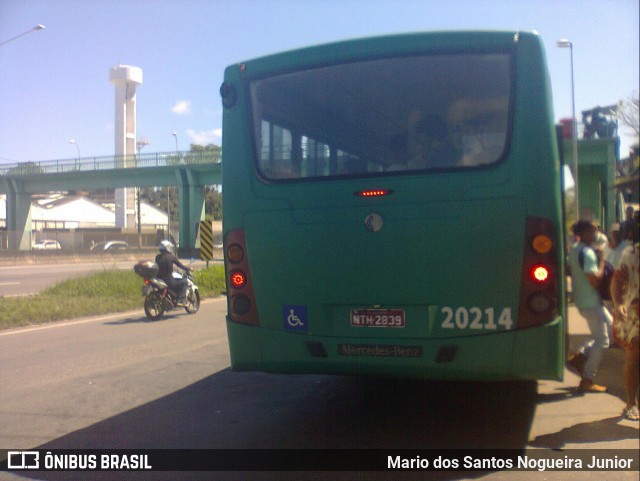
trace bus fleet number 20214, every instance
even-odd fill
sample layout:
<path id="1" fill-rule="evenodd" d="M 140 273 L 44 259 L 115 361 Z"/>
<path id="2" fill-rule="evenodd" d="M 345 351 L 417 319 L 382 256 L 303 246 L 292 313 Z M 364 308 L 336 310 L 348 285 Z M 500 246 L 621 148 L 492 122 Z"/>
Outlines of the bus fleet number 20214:
<path id="1" fill-rule="evenodd" d="M 486 330 L 511 329 L 513 326 L 512 313 L 511 308 L 496 309 L 492 307 L 487 308 L 483 310 L 478 307 L 460 307 L 456 308 L 445 306 L 439 310 L 445 316 L 440 326 L 444 329 L 461 329 Z"/>

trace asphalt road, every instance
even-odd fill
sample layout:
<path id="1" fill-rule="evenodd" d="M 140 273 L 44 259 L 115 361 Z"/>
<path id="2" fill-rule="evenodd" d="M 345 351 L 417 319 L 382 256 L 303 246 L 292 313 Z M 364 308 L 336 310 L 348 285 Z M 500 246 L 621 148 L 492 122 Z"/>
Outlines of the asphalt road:
<path id="1" fill-rule="evenodd" d="M 105 261 L 101 262 L 94 262 L 51 264 L 39 265 L 41 264 L 14 266 L 0 266 L 0 297 L 7 296 L 14 296 L 34 294 L 60 281 L 75 277 L 79 277 L 89 273 L 111 268 L 126 269 L 131 269 L 136 262 L 130 261 Z"/>
<path id="2" fill-rule="evenodd" d="M 56 283 L 70 278 L 83 276 L 93 272 L 97 272 L 107 269 L 120 269 L 127 270 L 132 269 L 137 260 L 130 259 L 106 258 L 102 259 L 98 258 L 89 262 L 84 261 L 80 262 L 69 261 L 51 264 L 0 265 L 0 297 L 18 296 L 35 294 Z M 204 262 L 198 259 L 194 264 L 196 268 L 203 266 Z M 181 259 L 185 264 L 189 264 L 191 259 Z M 155 254 L 145 254 L 150 260 Z"/>
<path id="3" fill-rule="evenodd" d="M 638 449 L 638 423 L 620 420 L 622 388 L 620 381 L 620 350 L 607 351 L 601 372 L 612 393 L 574 396 L 577 377 L 568 372 L 564 382 L 517 383 L 458 383 L 424 382 L 309 375 L 291 376 L 231 372 L 229 366 L 223 299 L 204 302 L 199 314 L 188 316 L 183 310 L 154 323 L 148 322 L 141 311 L 18 330 L 0 332 L 0 449 L 185 448 L 220 449 L 278 448 L 283 449 L 346 448 L 424 449 L 504 447 L 526 449 Z M 45 472 L 0 473 L 0 479 L 82 480 L 319 479 L 436 479 L 539 480 L 544 479 L 637 480 L 637 472 L 530 472 L 490 471 L 470 474 L 450 471 L 437 473 L 404 472 L 258 473 L 233 472 L 199 473 L 156 472 L 138 473 L 95 472 L 91 473 Z M 577 343 L 585 330 L 573 312 L 572 343 Z"/>

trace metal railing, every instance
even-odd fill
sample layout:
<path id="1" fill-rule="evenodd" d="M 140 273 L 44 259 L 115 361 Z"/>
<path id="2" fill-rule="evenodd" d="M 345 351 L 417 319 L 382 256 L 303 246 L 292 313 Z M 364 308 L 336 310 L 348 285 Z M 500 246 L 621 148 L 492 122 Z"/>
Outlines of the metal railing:
<path id="1" fill-rule="evenodd" d="M 39 161 L 32 161 L 15 164 L 0 165 L 0 176 L 16 177 L 21 176 L 92 171 L 128 168 L 163 167 L 216 163 L 221 163 L 221 152 L 203 151 L 190 151 L 178 152 L 174 151 L 161 153 L 148 153 L 136 155 L 89 157 L 70 159 Z"/>

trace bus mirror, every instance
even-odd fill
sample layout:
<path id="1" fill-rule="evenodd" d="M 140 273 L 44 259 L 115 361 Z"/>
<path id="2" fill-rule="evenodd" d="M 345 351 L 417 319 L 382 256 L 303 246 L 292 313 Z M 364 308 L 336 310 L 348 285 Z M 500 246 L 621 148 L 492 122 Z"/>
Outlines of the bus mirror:
<path id="1" fill-rule="evenodd" d="M 222 98 L 222 103 L 225 108 L 232 108 L 236 104 L 237 100 L 237 91 L 235 87 L 231 84 L 224 82 L 220 88 L 220 94 Z"/>

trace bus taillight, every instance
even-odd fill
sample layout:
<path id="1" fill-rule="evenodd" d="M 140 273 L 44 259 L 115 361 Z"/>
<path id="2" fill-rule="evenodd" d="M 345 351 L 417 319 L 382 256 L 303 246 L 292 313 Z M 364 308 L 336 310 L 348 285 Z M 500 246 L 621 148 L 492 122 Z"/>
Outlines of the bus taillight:
<path id="1" fill-rule="evenodd" d="M 245 286 L 246 284 L 246 275 L 241 271 L 235 271 L 230 274 L 230 280 L 232 285 L 237 288 L 241 288 Z"/>
<path id="2" fill-rule="evenodd" d="M 550 274 L 551 276 L 550 270 L 548 266 L 541 264 L 539 264 L 532 267 L 530 271 L 531 278 L 536 282 L 540 284 L 544 284 L 546 282 L 550 280 Z"/>
<path id="3" fill-rule="evenodd" d="M 364 190 L 356 192 L 355 193 L 356 196 L 368 198 L 373 197 L 380 197 L 392 194 L 393 192 L 392 190 L 388 189 L 366 189 L 368 190 Z"/>
<path id="4" fill-rule="evenodd" d="M 557 236 L 554 224 L 548 219 L 533 217 L 529 217 L 526 222 L 525 237 L 525 245 L 523 257 L 518 324 L 518 328 L 539 326 L 551 321 L 558 314 Z"/>
<path id="5" fill-rule="evenodd" d="M 237 322 L 252 325 L 259 325 L 258 316 L 253 288 L 251 281 L 244 231 L 240 229 L 229 231 L 225 238 L 225 265 L 227 289 L 228 311 L 229 320 Z"/>
<path id="6" fill-rule="evenodd" d="M 244 259 L 244 249 L 237 244 L 233 244 L 229 246 L 226 252 L 226 257 L 229 262 L 233 264 L 236 264 L 240 262 Z"/>
<path id="7" fill-rule="evenodd" d="M 540 254 L 546 254 L 550 252 L 554 244 L 553 240 L 547 235 L 539 234 L 534 237 L 532 241 L 531 247 L 532 247 L 534 251 Z"/>

